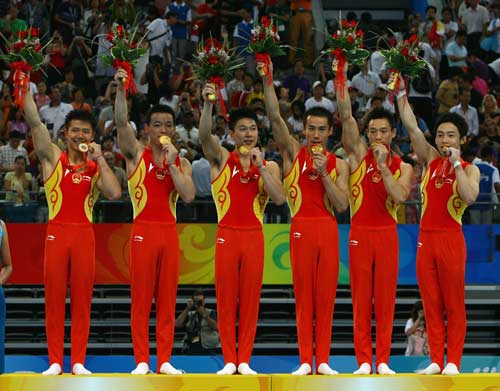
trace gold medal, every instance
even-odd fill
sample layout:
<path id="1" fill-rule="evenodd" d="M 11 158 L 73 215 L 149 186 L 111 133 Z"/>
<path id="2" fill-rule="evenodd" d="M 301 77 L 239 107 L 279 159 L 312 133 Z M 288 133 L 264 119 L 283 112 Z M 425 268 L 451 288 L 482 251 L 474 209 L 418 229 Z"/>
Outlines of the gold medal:
<path id="1" fill-rule="evenodd" d="M 437 177 L 439 178 L 436 178 L 435 182 L 435 186 L 437 189 L 441 189 L 442 188 L 444 183 L 444 179 L 441 177 Z"/>
<path id="2" fill-rule="evenodd" d="M 88 152 L 89 151 L 89 147 L 87 143 L 80 143 L 78 146 L 79 151 L 83 152 L 84 153 Z"/>
<path id="3" fill-rule="evenodd" d="M 399 80 L 400 73 L 398 72 L 393 72 L 391 76 L 393 78 L 391 82 L 387 86 L 390 91 L 394 91 L 396 89 L 396 85 L 398 78 Z"/>
<path id="4" fill-rule="evenodd" d="M 163 145 L 171 144 L 171 138 L 169 136 L 163 135 L 159 138 L 160 143 Z"/>
<path id="5" fill-rule="evenodd" d="M 212 103 L 212 104 L 216 102 L 217 98 L 216 94 L 210 93 L 206 95 L 208 96 L 207 97 L 210 103 Z"/>
<path id="6" fill-rule="evenodd" d="M 166 176 L 166 172 L 164 170 L 158 169 L 156 171 L 156 178 L 159 180 L 164 180 L 165 176 Z"/>
<path id="7" fill-rule="evenodd" d="M 334 59 L 332 61 L 332 66 L 331 68 L 334 73 L 337 72 L 338 68 L 338 60 Z"/>
<path id="8" fill-rule="evenodd" d="M 314 153 L 322 153 L 323 151 L 323 146 L 319 144 L 315 144 L 311 146 L 311 151 Z"/>
<path id="9" fill-rule="evenodd" d="M 381 181 L 382 177 L 380 172 L 379 171 L 375 171 L 372 175 L 372 182 L 377 183 L 379 183 Z"/>
<path id="10" fill-rule="evenodd" d="M 245 145 L 243 145 L 239 147 L 238 150 L 242 155 L 246 155 L 250 152 L 250 148 L 247 146 Z"/>
<path id="11" fill-rule="evenodd" d="M 72 178 L 73 183 L 75 184 L 79 184 L 81 182 L 83 178 L 81 174 L 79 173 L 73 173 Z"/>

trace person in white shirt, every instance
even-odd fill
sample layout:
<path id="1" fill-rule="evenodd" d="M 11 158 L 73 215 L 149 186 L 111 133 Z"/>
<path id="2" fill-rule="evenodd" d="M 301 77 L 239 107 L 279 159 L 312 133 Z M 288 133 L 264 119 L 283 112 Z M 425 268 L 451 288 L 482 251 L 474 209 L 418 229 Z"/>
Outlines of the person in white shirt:
<path id="1" fill-rule="evenodd" d="M 160 56 L 165 62 L 170 63 L 172 62 L 169 49 L 170 49 L 172 42 L 172 31 L 171 26 L 176 24 L 177 16 L 176 12 L 167 12 L 164 18 L 160 17 L 159 16 L 150 23 L 146 28 L 148 32 L 147 39 L 150 45 L 150 56 Z"/>
<path id="2" fill-rule="evenodd" d="M 449 44 L 455 40 L 455 35 L 459 29 L 458 23 L 452 20 L 453 14 L 451 8 L 445 7 L 442 11 L 442 22 L 444 26 L 445 38 L 443 48 L 445 49 Z"/>
<path id="3" fill-rule="evenodd" d="M 496 48 L 497 49 L 493 51 L 496 53 L 498 58 L 500 55 L 500 5 L 495 3 L 492 7 L 493 10 L 496 17 L 492 19 L 487 29 L 487 36 L 495 35 L 497 41 Z"/>
<path id="4" fill-rule="evenodd" d="M 370 70 L 374 72 L 379 75 L 379 76 L 383 74 L 383 66 L 386 61 L 385 57 L 381 54 L 381 50 L 386 50 L 390 49 L 389 43 L 386 38 L 382 36 L 377 40 L 376 51 L 373 52 L 370 57 Z"/>
<path id="5" fill-rule="evenodd" d="M 66 117 L 68 113 L 74 110 L 72 105 L 65 103 L 61 101 L 61 96 L 60 89 L 54 86 L 50 88 L 49 96 L 51 100 L 49 104 L 44 106 L 40 108 L 39 114 L 41 119 L 44 123 L 51 134 L 53 140 L 55 140 L 58 132 L 64 125 Z"/>
<path id="6" fill-rule="evenodd" d="M 182 123 L 176 127 L 176 132 L 180 141 L 183 141 L 189 150 L 194 156 L 196 152 L 195 148 L 200 146 L 199 134 L 199 130 L 195 127 L 194 114 L 192 111 L 185 111 L 182 115 Z"/>
<path id="7" fill-rule="evenodd" d="M 469 51 L 479 47 L 481 37 L 486 31 L 490 19 L 488 10 L 483 6 L 479 5 L 479 0 L 468 0 L 469 7 L 464 10 L 462 14 L 462 24 L 465 26 L 467 34 L 467 47 Z"/>
<path id="8" fill-rule="evenodd" d="M 470 89 L 459 88 L 459 104 L 451 108 L 450 111 L 452 113 L 456 113 L 462 116 L 466 120 L 469 129 L 468 136 L 479 136 L 479 123 L 477 110 L 474 107 L 470 106 L 471 94 Z"/>
<path id="9" fill-rule="evenodd" d="M 351 86 L 357 87 L 358 91 L 358 95 L 361 99 L 365 105 L 369 98 L 373 96 L 376 90 L 382 83 L 379 76 L 374 72 L 368 70 L 368 60 L 363 65 L 361 71 L 352 78 Z"/>
<path id="10" fill-rule="evenodd" d="M 468 54 L 468 50 L 465 45 L 466 39 L 466 35 L 465 31 L 461 30 L 456 33 L 455 41 L 449 44 L 446 48 L 445 52 L 448 59 L 448 65 L 451 69 L 451 67 L 462 67 L 462 68 L 467 66 L 466 59 Z"/>
<path id="11" fill-rule="evenodd" d="M 313 83 L 312 95 L 314 96 L 307 99 L 305 103 L 305 107 L 306 111 L 314 107 L 322 107 L 326 109 L 333 114 L 337 109 L 337 105 L 329 99 L 324 96 L 325 89 L 321 81 L 317 81 Z"/>
<path id="12" fill-rule="evenodd" d="M 380 98 L 380 99 L 382 103 L 382 107 L 390 112 L 392 113 L 390 114 L 395 114 L 395 108 L 394 103 L 391 103 L 389 97 L 389 90 L 387 84 L 381 84 L 377 89 L 373 97 L 368 100 L 365 110 L 367 112 L 371 110 L 372 108 L 372 101 L 374 97 Z"/>

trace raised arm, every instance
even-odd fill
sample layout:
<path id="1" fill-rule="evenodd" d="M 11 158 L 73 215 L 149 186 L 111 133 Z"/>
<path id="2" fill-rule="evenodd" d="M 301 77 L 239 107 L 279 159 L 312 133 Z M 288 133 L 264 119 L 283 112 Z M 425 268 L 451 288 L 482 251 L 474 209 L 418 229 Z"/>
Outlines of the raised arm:
<path id="1" fill-rule="evenodd" d="M 115 101 L 115 108 L 114 112 L 118 138 L 118 144 L 121 151 L 128 160 L 133 160 L 138 156 L 141 145 L 137 139 L 133 130 L 128 121 L 128 109 L 127 102 L 124 90 L 123 80 L 127 77 L 127 73 L 122 69 L 118 69 L 115 75 L 115 80 L 117 84 L 117 89 Z"/>
<path id="2" fill-rule="evenodd" d="M 26 94 L 24 105 L 25 118 L 28 125 L 31 129 L 34 147 L 36 153 L 43 165 L 44 162 L 55 165 L 59 158 L 60 152 L 59 148 L 52 143 L 50 134 L 46 127 L 40 119 L 36 104 L 30 91 L 28 90 Z"/>
<path id="3" fill-rule="evenodd" d="M 351 160 L 353 154 L 357 161 L 361 161 L 366 153 L 367 151 L 367 147 L 365 143 L 361 138 L 357 123 L 352 114 L 352 110 L 350 97 L 348 91 L 347 83 L 344 83 L 343 87 L 336 87 L 336 94 L 339 114 L 342 124 L 342 144 L 347 154 L 350 155 Z M 346 63 L 343 69 L 339 69 L 338 72 L 344 72 L 344 78 L 347 82 L 347 72 L 348 64 Z"/>
<path id="4" fill-rule="evenodd" d="M 200 120 L 199 133 L 199 137 L 206 159 L 213 165 L 215 165 L 220 168 L 222 162 L 224 157 L 223 155 L 225 150 L 220 144 L 219 139 L 211 133 L 212 129 L 212 116 L 213 104 L 208 97 L 210 95 L 218 96 L 216 90 L 213 84 L 206 84 L 203 90 L 202 95 L 204 100 L 204 104 Z"/>
<path id="5" fill-rule="evenodd" d="M 266 111 L 272 126 L 273 137 L 283 157 L 293 161 L 301 146 L 297 140 L 291 136 L 287 125 L 283 118 L 281 117 L 279 107 L 279 102 L 276 95 L 272 81 L 273 69 L 272 61 L 271 63 L 267 65 L 267 73 L 263 77 L 263 83 Z M 266 65 L 261 62 L 257 62 L 257 69 L 260 70 L 265 69 Z"/>
<path id="6" fill-rule="evenodd" d="M 427 164 L 440 154 L 428 141 L 427 141 L 423 132 L 419 129 L 417 121 L 408 101 L 407 98 L 403 79 L 401 77 L 401 88 L 397 99 L 400 116 L 403 124 L 408 131 L 413 148 L 418 157 Z"/>

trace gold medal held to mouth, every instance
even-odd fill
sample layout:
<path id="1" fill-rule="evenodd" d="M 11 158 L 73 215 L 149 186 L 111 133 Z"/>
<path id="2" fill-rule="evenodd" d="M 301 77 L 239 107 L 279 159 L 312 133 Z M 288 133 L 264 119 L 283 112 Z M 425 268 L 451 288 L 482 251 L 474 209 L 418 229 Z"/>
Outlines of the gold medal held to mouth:
<path id="1" fill-rule="evenodd" d="M 160 143 L 163 145 L 171 144 L 171 138 L 169 136 L 163 135 L 159 138 Z"/>
<path id="2" fill-rule="evenodd" d="M 322 153 L 323 151 L 323 146 L 319 144 L 316 144 L 311 146 L 311 151 L 314 153 Z"/>
<path id="3" fill-rule="evenodd" d="M 84 153 L 89 151 L 89 147 L 88 144 L 84 143 L 80 143 L 78 146 L 79 151 L 83 152 Z"/>
<path id="4" fill-rule="evenodd" d="M 244 145 L 243 145 L 239 147 L 238 150 L 242 155 L 246 155 L 250 153 L 250 148 L 248 146 Z"/>

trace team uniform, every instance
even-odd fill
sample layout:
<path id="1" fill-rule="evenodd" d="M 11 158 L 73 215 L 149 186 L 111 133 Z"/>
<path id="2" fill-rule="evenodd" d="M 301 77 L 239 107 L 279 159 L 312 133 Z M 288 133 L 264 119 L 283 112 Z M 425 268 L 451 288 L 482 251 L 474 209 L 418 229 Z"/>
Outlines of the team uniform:
<path id="1" fill-rule="evenodd" d="M 382 176 L 372 150 L 370 148 L 366 155 L 355 170 L 350 175 L 349 181 L 350 193 L 351 225 L 349 240 L 350 281 L 353 305 L 354 327 L 354 345 L 358 366 L 367 362 L 371 367 L 372 359 L 371 325 L 373 298 L 376 324 L 376 368 L 382 363 L 388 363 L 390 352 L 397 284 L 398 268 L 397 204 L 392 201 L 385 188 Z M 401 158 L 390 154 L 386 163 L 396 181 L 401 175 Z"/>
<path id="2" fill-rule="evenodd" d="M 264 254 L 264 244 L 262 226 L 264 210 L 269 198 L 264 188 L 264 182 L 257 167 L 252 164 L 247 172 L 243 171 L 238 154 L 232 151 L 220 173 L 212 182 L 212 192 L 218 215 L 218 228 L 216 236 L 215 267 L 215 278 L 219 334 L 225 363 L 233 363 L 237 366 L 241 363 L 249 363 L 253 347 L 257 323 L 263 272 Z M 238 342 L 238 352 L 236 348 L 236 316 L 239 311 Z"/>
<path id="3" fill-rule="evenodd" d="M 431 358 L 431 362 L 436 363 L 442 368 L 444 363 L 444 353 L 445 335 L 447 335 L 447 357 L 448 363 L 454 363 L 459 369 L 462 354 L 466 330 L 466 319 L 464 289 L 464 284 L 466 253 L 466 246 L 462 230 L 461 219 L 464 211 L 467 206 L 460 196 L 455 173 L 449 160 L 438 157 L 430 163 L 421 184 L 422 194 L 422 214 L 417 252 L 417 277 L 423 303 Z M 446 311 L 447 322 L 446 333 L 443 309 Z M 461 162 L 462 168 L 468 167 L 469 163 Z"/>
<path id="4" fill-rule="evenodd" d="M 159 167 L 154 163 L 151 148 L 147 147 L 144 151 L 134 173 L 128 178 L 128 187 L 134 213 L 134 219 L 130 243 L 131 308 L 131 328 L 135 359 L 137 364 L 141 362 L 149 363 L 149 319 L 153 297 L 155 298 L 156 314 L 156 329 L 158 364 L 158 372 L 161 364 L 169 361 L 173 344 L 175 320 L 175 311 L 179 264 L 179 245 L 176 227 L 176 203 L 178 196 L 168 167 Z M 181 170 L 180 160 L 177 156 L 176 165 Z"/>
<path id="5" fill-rule="evenodd" d="M 84 363 L 90 323 L 90 312 L 95 271 L 95 241 L 92 223 L 92 214 L 94 203 L 98 196 L 97 181 L 99 177 L 98 166 L 93 160 L 74 167 L 70 164 L 67 152 L 63 151 L 53 171 L 45 182 L 45 190 L 49 213 L 44 255 L 44 271 L 46 330 L 50 365 L 56 363 L 63 365 L 65 303 L 68 280 L 71 287 L 71 356 L 72 366 L 77 363 Z"/>
<path id="6" fill-rule="evenodd" d="M 296 318 L 300 359 L 300 363 L 312 365 L 314 352 L 316 357 L 316 366 L 329 361 L 333 312 L 338 278 L 339 262 L 338 228 L 331 203 L 325 191 L 322 181 L 312 163 L 312 158 L 307 147 L 303 147 L 294 161 L 291 169 L 284 179 L 287 200 L 292 216 L 290 231 L 290 251 L 296 306 Z M 326 151 L 327 157 L 326 169 L 334 182 L 337 177 L 336 156 Z"/>

